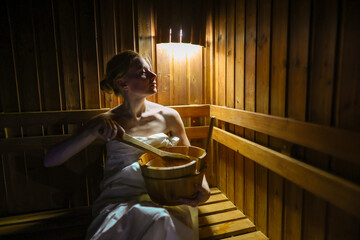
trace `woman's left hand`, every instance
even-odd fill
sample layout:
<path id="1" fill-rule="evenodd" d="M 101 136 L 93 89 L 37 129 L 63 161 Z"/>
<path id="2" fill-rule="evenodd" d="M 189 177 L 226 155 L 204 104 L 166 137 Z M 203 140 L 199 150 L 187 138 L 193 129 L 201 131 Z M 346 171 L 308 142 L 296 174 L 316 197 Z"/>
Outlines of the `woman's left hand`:
<path id="1" fill-rule="evenodd" d="M 190 199 L 188 198 L 181 198 L 178 200 L 184 204 L 194 207 L 198 206 L 200 204 L 205 202 L 209 199 L 210 195 L 210 192 L 208 186 L 203 187 L 202 185 L 196 184 L 195 183 L 195 187 L 197 191 L 197 193 L 195 197 Z M 207 183 L 206 184 L 207 186 Z"/>

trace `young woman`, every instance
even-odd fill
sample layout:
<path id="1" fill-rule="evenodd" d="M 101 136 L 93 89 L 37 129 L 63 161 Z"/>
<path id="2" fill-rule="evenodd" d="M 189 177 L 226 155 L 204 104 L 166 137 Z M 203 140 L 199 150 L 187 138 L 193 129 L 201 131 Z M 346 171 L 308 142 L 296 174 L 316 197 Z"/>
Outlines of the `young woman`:
<path id="1" fill-rule="evenodd" d="M 124 100 L 122 104 L 96 117 L 88 122 L 81 131 L 64 142 L 51 149 L 45 157 L 44 163 L 47 167 L 60 165 L 66 161 L 72 156 L 83 149 L 96 139 L 100 138 L 106 141 L 107 153 L 106 164 L 104 172 L 104 178 L 101 184 L 101 194 L 95 202 L 93 208 L 94 219 L 88 230 L 87 239 L 198 239 L 197 210 L 196 206 L 209 198 L 209 187 L 204 176 L 202 186 L 196 186 L 198 193 L 194 199 L 181 199 L 184 205 L 173 207 L 163 207 L 152 202 L 146 192 L 145 184 L 137 160 L 144 152 L 126 144 L 113 139 L 117 136 L 121 136 L 124 132 L 156 147 L 174 146 L 175 144 L 190 146 L 181 118 L 175 110 L 146 100 L 147 97 L 157 93 L 156 74 L 151 71 L 147 62 L 138 54 L 132 51 L 125 51 L 113 57 L 107 64 L 106 77 L 101 83 L 101 89 L 110 92 L 123 96 Z"/>

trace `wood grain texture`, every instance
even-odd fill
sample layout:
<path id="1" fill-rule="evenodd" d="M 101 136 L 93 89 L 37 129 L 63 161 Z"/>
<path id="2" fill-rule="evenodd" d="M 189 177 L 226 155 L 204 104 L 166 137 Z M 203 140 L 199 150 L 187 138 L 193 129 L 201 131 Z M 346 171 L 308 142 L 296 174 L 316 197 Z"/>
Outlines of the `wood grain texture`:
<path id="1" fill-rule="evenodd" d="M 245 79 L 244 81 L 245 73 L 245 11 L 245 1 L 241 0 L 236 0 L 235 3 L 235 84 L 235 108 L 240 109 L 244 109 Z M 235 176 L 234 178 L 235 182 L 234 186 L 235 204 L 240 210 L 244 211 L 244 157 L 238 153 L 235 153 Z M 235 133 L 240 136 L 244 136 L 244 128 L 235 125 Z"/>
<path id="2" fill-rule="evenodd" d="M 256 112 L 267 114 L 269 113 L 270 86 L 270 45 L 271 35 L 270 37 L 271 29 L 271 2 L 266 0 L 258 2 L 257 29 L 257 34 L 256 67 Z M 267 169 L 255 163 L 255 192 L 256 196 L 255 201 L 255 217 L 254 222 L 261 231 L 266 234 L 267 232 L 267 228 L 268 196 L 268 173 Z M 264 146 L 268 146 L 268 136 L 258 132 L 256 132 L 255 138 L 255 142 L 262 144 Z"/>
<path id="3" fill-rule="evenodd" d="M 246 1 L 245 6 L 245 29 L 246 33 L 245 38 L 245 53 L 246 51 L 245 60 L 245 81 L 244 85 L 245 89 L 245 110 L 250 111 L 255 111 L 255 95 L 256 73 L 256 61 L 257 19 L 257 1 Z M 245 186 L 244 203 L 244 213 L 248 216 L 250 220 L 254 221 L 255 209 L 255 167 L 254 162 L 250 160 L 245 158 L 244 163 L 244 182 Z M 250 140 L 254 140 L 254 131 L 249 130 L 245 128 L 244 134 L 245 138 Z"/>
<path id="4" fill-rule="evenodd" d="M 248 158 L 275 172 L 281 176 L 297 184 L 307 190 L 314 193 L 348 212 L 357 216 L 360 214 L 360 205 L 357 201 L 357 198 L 360 197 L 360 186 L 312 166 L 304 163 L 280 153 L 252 142 L 244 138 L 242 138 L 218 128 L 214 128 L 213 139 L 236 151 L 238 151 L 243 155 Z"/>
<path id="5" fill-rule="evenodd" d="M 251 129 L 291 142 L 323 152 L 344 158 L 356 163 L 356 156 L 358 156 L 359 147 L 359 133 L 352 131 L 348 131 L 336 128 L 285 118 L 258 113 L 233 109 L 212 105 L 210 108 L 210 114 L 215 116 L 220 120 L 225 120 L 231 123 Z M 288 131 L 283 131 L 284 128 Z"/>

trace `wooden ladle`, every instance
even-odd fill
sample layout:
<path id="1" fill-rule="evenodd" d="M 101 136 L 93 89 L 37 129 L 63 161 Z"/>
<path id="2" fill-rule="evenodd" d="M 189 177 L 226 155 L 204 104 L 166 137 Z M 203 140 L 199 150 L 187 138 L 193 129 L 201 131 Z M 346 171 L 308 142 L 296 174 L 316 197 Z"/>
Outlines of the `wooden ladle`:
<path id="1" fill-rule="evenodd" d="M 190 162 L 193 161 L 198 161 L 199 159 L 195 157 L 189 156 L 183 154 L 177 153 L 173 153 L 161 150 L 157 148 L 143 142 L 125 133 L 124 133 L 122 137 L 117 137 L 114 139 L 124 142 L 137 148 L 139 148 L 147 152 L 150 152 L 155 154 L 159 156 L 165 161 L 173 161 L 175 157 L 175 159 L 181 159 L 186 160 Z"/>

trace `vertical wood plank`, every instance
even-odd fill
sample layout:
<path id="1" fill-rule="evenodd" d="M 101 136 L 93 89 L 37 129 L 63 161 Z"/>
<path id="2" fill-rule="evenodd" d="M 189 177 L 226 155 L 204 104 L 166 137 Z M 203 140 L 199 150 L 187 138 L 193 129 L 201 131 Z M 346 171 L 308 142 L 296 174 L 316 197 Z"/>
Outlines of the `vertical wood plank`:
<path id="1" fill-rule="evenodd" d="M 57 1 L 55 7 L 57 11 L 59 35 L 59 46 L 61 50 L 60 55 L 62 69 L 63 91 L 66 108 L 67 110 L 82 109 L 81 89 L 78 60 L 79 56 L 78 41 L 79 43 L 78 34 L 78 14 L 77 10 L 78 6 L 72 1 Z M 81 174 L 77 174 L 82 170 L 85 163 L 83 152 L 79 155 L 76 155 L 72 160 L 65 163 L 67 171 L 66 181 L 69 188 L 69 206 L 84 206 L 87 200 L 86 189 L 84 183 L 85 179 Z M 69 125 L 67 127 L 70 134 L 77 130 L 77 126 Z"/>
<path id="2" fill-rule="evenodd" d="M 234 101 L 235 97 L 234 87 L 235 83 L 235 74 L 234 70 L 235 62 L 234 64 L 235 56 L 235 0 L 227 0 L 227 15 L 226 38 L 227 42 L 226 51 L 226 106 L 233 108 L 235 107 Z M 226 154 L 227 160 L 227 196 L 233 203 L 235 200 L 234 192 L 235 170 L 235 161 L 234 163 L 235 158 L 234 151 L 230 149 L 228 149 Z M 228 123 L 228 131 L 234 133 L 235 129 L 234 125 Z"/>
<path id="3" fill-rule="evenodd" d="M 338 5 L 338 1 L 313 1 L 312 34 L 312 41 L 310 61 L 311 65 L 309 80 L 308 109 L 308 121 L 325 125 L 331 125 L 332 104 L 334 81 L 334 70 L 337 33 Z M 314 237 L 321 239 L 325 238 L 326 217 L 327 211 L 327 203 L 323 200 L 316 197 L 312 194 L 305 192 L 304 219 L 305 223 L 304 225 L 303 238 Z M 326 170 L 329 168 L 329 157 L 323 154 L 314 151 L 306 150 L 306 158 L 309 163 Z"/>
<path id="4" fill-rule="evenodd" d="M 214 103 L 218 105 L 219 101 L 219 91 L 218 93 L 219 85 L 219 79 L 218 81 L 219 75 L 219 21 L 220 17 L 219 10 L 219 2 L 215 0 L 214 5 L 214 84 L 214 93 L 213 91 L 214 97 Z M 221 180 L 219 168 L 220 169 L 219 151 L 220 145 L 218 142 L 214 142 L 214 156 L 215 160 L 214 165 L 216 165 L 216 183 L 219 188 L 220 188 L 220 178 Z M 217 120 L 214 122 L 215 126 L 219 127 L 219 124 Z"/>
<path id="5" fill-rule="evenodd" d="M 311 1 L 291 1 L 290 3 L 289 52 L 289 62 L 288 85 L 287 95 L 288 97 L 288 102 L 287 107 L 288 117 L 299 120 L 304 121 L 306 120 L 306 102 L 308 70 L 308 62 L 310 25 Z M 284 239 L 301 239 L 302 229 L 302 222 L 303 190 L 296 185 L 288 181 L 285 182 L 284 215 Z M 304 153 L 304 149 L 298 148 L 295 158 L 303 157 Z"/>
<path id="6" fill-rule="evenodd" d="M 225 106 L 226 100 L 226 91 L 225 93 L 226 85 L 226 2 L 224 1 L 220 1 L 219 11 L 218 36 L 217 35 L 218 41 L 218 56 L 219 60 L 218 64 L 218 89 L 217 87 L 218 95 L 218 105 Z"/>
<path id="7" fill-rule="evenodd" d="M 151 19 L 153 8 L 153 3 L 145 0 L 138 0 L 137 3 L 137 10 L 136 8 L 138 19 L 137 18 L 138 40 L 139 52 L 144 58 L 148 58 L 152 61 L 152 65 L 154 65 L 154 59 L 152 59 L 154 46 L 154 40 L 155 36 L 152 35 L 151 23 Z M 151 101 L 155 101 L 154 95 L 151 96 L 147 98 L 147 99 Z M 148 6 L 146 7 L 143 6 Z"/>
<path id="8" fill-rule="evenodd" d="M 188 68 L 190 76 L 189 96 L 190 98 L 188 104 L 200 104 L 202 103 L 203 95 L 203 47 L 201 46 L 192 46 L 192 52 L 188 53 L 188 55 L 187 60 L 189 64 L 189 68 Z"/>
<path id="9" fill-rule="evenodd" d="M 206 104 L 214 104 L 214 47 L 215 43 L 214 36 L 214 25 L 213 21 L 214 17 L 214 1 L 213 0 L 205 2 L 205 1 L 202 2 L 204 10 L 206 8 L 206 25 L 205 42 L 203 50 L 204 68 L 203 66 L 204 72 L 203 100 L 202 102 Z M 215 144 L 213 140 L 211 140 L 210 145 L 210 149 L 208 157 L 208 167 L 205 174 L 206 174 L 207 180 L 210 186 L 216 186 L 216 175 L 217 171 L 215 153 Z M 206 125 L 208 122 L 206 120 Z"/>
<path id="10" fill-rule="evenodd" d="M 279 116 L 285 116 L 286 91 L 287 55 L 288 6 L 288 0 L 274 0 L 272 8 L 272 24 L 271 55 L 271 66 L 270 113 Z M 269 172 L 269 201 L 268 224 L 268 236 L 272 239 L 282 239 L 283 213 L 283 179 L 278 175 L 272 172 Z M 281 148 L 282 142 L 270 137 L 270 146 L 274 148 Z"/>
<path id="11" fill-rule="evenodd" d="M 236 0 L 235 5 L 235 66 L 235 108 L 240 109 L 244 109 L 244 85 L 245 81 L 244 77 L 245 69 L 244 70 L 245 62 L 245 0 Z M 240 210 L 244 211 L 244 157 L 238 153 L 235 153 L 235 190 L 234 194 L 235 200 L 235 204 Z M 236 126 L 235 131 L 236 134 L 242 137 L 244 136 L 244 130 L 242 127 Z"/>
<path id="12" fill-rule="evenodd" d="M 119 33 L 119 42 L 120 47 L 118 47 L 118 51 L 133 50 L 134 50 L 133 28 L 133 25 L 131 24 L 133 20 L 132 11 L 132 4 L 133 0 L 122 0 L 120 1 L 118 0 L 119 7 L 119 11 L 117 15 L 118 17 L 118 27 L 120 32 Z"/>
<path id="13" fill-rule="evenodd" d="M 45 9 L 45 11 L 51 12 L 52 18 L 52 29 L 54 41 L 55 55 L 56 69 L 57 77 L 56 75 L 57 83 L 52 86 L 49 86 L 49 88 L 56 86 L 58 93 L 59 99 L 58 107 L 55 106 L 55 101 L 53 107 L 56 109 L 63 110 L 65 107 L 65 101 L 63 101 L 65 95 L 64 90 L 62 77 L 61 54 L 61 46 L 59 26 L 59 22 L 57 2 L 52 0 L 50 9 Z M 49 184 L 51 187 L 51 194 L 52 208 L 63 208 L 68 207 L 69 203 L 67 191 L 68 191 L 68 184 L 66 180 L 67 172 L 66 168 L 63 166 L 58 168 L 50 168 L 46 170 L 49 177 Z M 46 129 L 48 134 L 60 133 L 64 133 L 64 124 L 59 126 L 55 126 L 56 129 L 48 131 L 51 129 Z M 48 93 L 45 94 L 48 90 L 44 88 L 44 94 L 44 98 L 48 98 Z M 40 57 L 40 69 L 41 67 L 41 59 Z M 52 54 L 49 51 L 48 54 Z M 57 129 L 58 127 L 61 129 Z M 51 37 L 48 38 L 51 39 Z"/>
<path id="14" fill-rule="evenodd" d="M 344 129 L 352 131 L 360 132 L 360 115 L 358 109 L 360 109 L 360 102 L 359 98 L 360 86 L 360 72 L 358 67 L 360 62 L 360 47 L 355 43 L 360 35 L 359 29 L 356 25 L 360 23 L 359 12 L 359 2 L 353 1 L 341 1 L 341 5 L 340 9 L 342 9 L 340 23 L 339 42 L 337 74 L 336 93 L 336 102 L 334 116 L 335 126 Z M 334 158 L 331 164 L 331 168 L 337 175 L 357 183 L 360 183 L 360 177 L 359 175 L 360 169 L 359 165 L 350 163 L 350 162 Z"/>
<path id="15" fill-rule="evenodd" d="M 17 90 L 17 80 L 14 69 L 15 69 L 12 48 L 12 44 L 10 32 L 10 25 L 8 11 L 8 4 L 6 1 L 0 8 L 0 53 L 2 57 L 2 62 L 0 65 L 0 75 L 1 111 L 6 112 L 15 112 L 19 111 L 18 95 Z M 11 204 L 14 199 L 9 199 L 8 190 L 7 190 L 10 186 L 8 180 L 9 174 L 7 166 L 8 161 L 7 160 L 8 156 L 4 154 L 1 154 L 1 171 L 0 175 L 2 180 L 0 181 L 2 184 L 0 190 L 0 195 L 1 199 L 0 206 L 0 212 L 1 216 L 9 214 L 11 208 Z M 0 128 L 1 138 L 6 138 L 7 133 L 7 129 Z"/>
<path id="16" fill-rule="evenodd" d="M 54 36 L 52 8 L 51 2 L 43 3 L 38 0 L 34 0 L 33 3 L 35 31 L 37 36 L 38 58 L 38 62 L 39 74 L 41 89 L 42 109 L 45 111 L 49 111 L 60 110 L 60 94 L 58 85 L 58 81 L 56 56 L 55 41 Z"/>
<path id="17" fill-rule="evenodd" d="M 188 99 L 187 104 L 198 104 L 202 103 L 203 95 L 203 47 L 199 46 L 191 45 L 191 50 L 187 54 L 187 67 L 186 67 L 188 83 L 187 97 Z M 205 148 L 204 143 L 204 139 L 193 139 L 190 144 L 200 147 Z M 200 126 L 204 120 L 200 118 L 190 118 L 191 123 L 189 124 L 192 126 Z"/>
<path id="18" fill-rule="evenodd" d="M 1 162 L 0 163 L 0 188 L 1 186 L 0 195 L 0 216 L 6 216 L 8 212 L 7 199 L 8 198 L 7 193 L 6 177 L 5 174 L 4 163 L 3 154 L 1 154 L 0 157 Z"/>
<path id="19" fill-rule="evenodd" d="M 173 89 L 170 89 L 170 66 L 172 58 L 172 53 L 171 53 L 169 48 L 164 44 L 158 44 L 157 47 L 157 71 L 158 77 L 157 75 L 158 93 L 158 103 L 164 105 L 170 105 L 170 91 Z"/>
<path id="20" fill-rule="evenodd" d="M 100 45 L 99 52 L 100 52 L 99 56 L 101 59 L 100 64 L 101 62 L 100 80 L 104 79 L 106 71 L 106 65 L 111 58 L 117 53 L 115 48 L 116 44 L 115 38 L 116 40 L 114 29 L 115 15 L 114 4 L 114 0 L 105 0 L 103 1 L 98 1 L 99 23 L 98 27 L 99 29 L 99 36 Z M 113 94 L 109 94 L 102 92 L 102 99 L 103 103 L 102 106 L 108 108 L 115 107 L 118 103 L 118 97 Z"/>
<path id="21" fill-rule="evenodd" d="M 256 81 L 256 111 L 262 113 L 269 114 L 270 73 L 270 51 L 271 17 L 271 1 L 267 0 L 260 0 L 258 3 L 257 27 L 258 25 L 257 34 Z M 267 227 L 268 197 L 267 193 L 268 185 L 268 170 L 260 165 L 255 164 L 255 192 L 256 196 L 255 201 L 255 225 L 265 234 L 267 234 Z M 266 146 L 268 145 L 268 136 L 260 133 L 256 133 L 255 138 L 256 142 Z"/>
<path id="22" fill-rule="evenodd" d="M 83 97 L 83 104 L 86 109 L 96 109 L 100 108 L 100 98 L 98 76 L 96 45 L 95 32 L 95 24 L 94 7 L 92 0 L 85 1 L 79 1 L 78 11 L 79 21 L 79 46 L 81 55 L 80 58 L 81 80 L 84 92 Z M 86 190 L 88 205 L 98 194 L 99 189 L 98 184 L 102 177 L 102 168 L 94 163 L 100 164 L 101 160 L 101 148 L 97 146 L 96 147 L 86 148 L 83 156 L 85 161 L 84 168 L 89 169 L 85 171 Z"/>
<path id="23" fill-rule="evenodd" d="M 163 0 L 156 0 L 155 4 L 157 23 L 156 22 L 157 28 L 157 34 L 156 32 L 157 38 L 157 43 L 166 43 L 170 42 L 169 35 L 169 31 L 171 27 L 171 11 L 168 10 L 171 9 L 171 1 Z"/>
<path id="24" fill-rule="evenodd" d="M 246 32 L 245 39 L 245 97 L 245 110 L 250 111 L 255 111 L 255 90 L 256 68 L 256 58 L 257 20 L 256 21 L 257 13 L 257 1 L 246 1 L 245 14 L 246 14 L 245 27 Z M 254 221 L 254 217 L 255 191 L 255 165 L 253 161 L 245 158 L 245 190 L 244 209 L 244 213 L 248 216 L 251 221 Z M 254 140 L 254 131 L 248 130 L 246 128 L 244 133 L 246 138 L 250 140 Z"/>
<path id="25" fill-rule="evenodd" d="M 175 52 L 173 58 L 173 70 L 174 68 L 173 77 L 173 86 L 172 93 L 173 91 L 172 98 L 173 96 L 172 104 L 177 105 L 182 105 L 187 103 L 187 97 L 186 76 L 186 56 L 184 52 Z"/>
<path id="26" fill-rule="evenodd" d="M 37 80 L 35 60 L 34 43 L 32 28 L 32 19 L 30 10 L 31 8 L 29 2 L 25 3 L 18 1 L 11 1 L 9 4 L 9 10 L 13 39 L 13 44 L 15 57 L 16 71 L 19 90 L 21 109 L 23 111 L 37 111 L 40 109 L 39 102 L 38 85 Z M 16 16 L 23 16 L 20 18 Z"/>
<path id="27" fill-rule="evenodd" d="M 40 103 L 39 88 L 37 75 L 35 45 L 33 31 L 32 7 L 30 2 L 24 3 L 20 1 L 10 1 L 8 6 L 8 10 L 11 32 L 13 55 L 19 97 L 20 103 L 19 111 L 37 111 L 41 109 Z M 36 188 L 36 184 L 33 180 L 32 175 L 27 166 L 27 161 L 31 160 L 30 155 L 27 160 L 25 153 L 8 154 L 6 170 L 9 174 L 8 182 L 12 186 L 8 188 L 9 198 L 9 203 L 16 200 L 14 212 L 29 211 L 36 206 L 38 193 Z M 41 135 L 41 127 L 22 129 L 21 135 Z M 25 187 L 24 193 L 17 190 Z M 22 171 L 15 172 L 19 166 Z"/>
<path id="28" fill-rule="evenodd" d="M 213 83 L 214 79 L 214 27 L 213 20 L 214 16 L 213 9 L 213 1 L 210 1 L 207 3 L 204 2 L 205 7 L 203 8 L 207 9 L 206 24 L 206 41 L 204 51 L 205 51 L 204 64 L 205 62 L 204 71 L 204 81 L 205 79 L 204 86 L 204 98 L 203 103 L 208 104 L 214 104 L 214 87 Z"/>
<path id="29" fill-rule="evenodd" d="M 95 35 L 94 7 L 91 0 L 87 0 L 85 1 L 79 1 L 79 41 L 81 56 L 80 55 L 81 64 L 80 62 L 81 70 L 81 80 L 84 91 L 83 97 L 84 99 L 84 105 L 85 109 L 93 109 L 100 108 L 99 95 L 99 86 L 97 76 L 98 75 L 97 68 L 96 46 Z"/>
<path id="30" fill-rule="evenodd" d="M 7 3 L 2 3 L 0 10 L 0 37 L 0 48 L 2 59 L 2 64 L 0 64 L 0 82 L 1 104 L 1 110 L 4 112 L 15 112 L 19 111 L 18 101 L 17 86 L 17 79 L 15 78 L 14 67 L 11 38 L 10 33 L 10 27 L 8 19 Z M 6 134 L 2 131 L 2 137 Z M 3 129 L 0 130 L 3 131 Z"/>
<path id="31" fill-rule="evenodd" d="M 73 2 L 68 0 L 69 1 L 57 1 L 57 13 L 59 20 L 58 19 L 59 37 L 60 41 L 59 46 L 61 50 L 62 81 L 63 81 L 65 96 L 65 104 L 67 110 L 73 110 L 81 108 L 80 103 L 80 91 L 78 81 L 77 56 L 76 42 L 75 35 L 75 24 Z"/>
<path id="32" fill-rule="evenodd" d="M 360 35 L 359 27 L 360 21 L 360 1 L 339 1 L 340 6 L 339 19 L 338 48 L 336 68 L 337 72 L 335 76 L 336 80 L 336 102 L 334 114 L 335 126 L 339 128 L 360 132 L 360 121 L 358 108 L 360 110 L 359 99 L 360 85 L 359 81 L 360 77 L 360 72 L 358 67 L 360 62 L 360 48 L 357 42 Z M 327 229 L 326 238 L 330 240 L 341 239 L 347 240 L 359 238 L 360 234 L 360 220 L 330 204 L 328 208 L 327 221 Z M 352 164 L 341 159 L 332 158 L 331 168 L 335 174 L 350 180 L 356 183 L 360 183 L 360 178 L 359 174 L 360 170 L 358 165 Z"/>
<path id="33" fill-rule="evenodd" d="M 218 105 L 224 106 L 226 102 L 226 42 L 226 1 L 219 1 L 219 22 L 218 29 L 219 27 L 218 34 L 218 73 Z M 227 190 L 226 183 L 227 185 L 226 166 L 227 168 L 226 161 L 226 146 L 219 144 L 218 152 L 219 156 L 219 175 L 220 179 L 219 186 L 222 191 L 227 195 Z M 225 123 L 220 121 L 218 126 L 225 130 Z"/>

